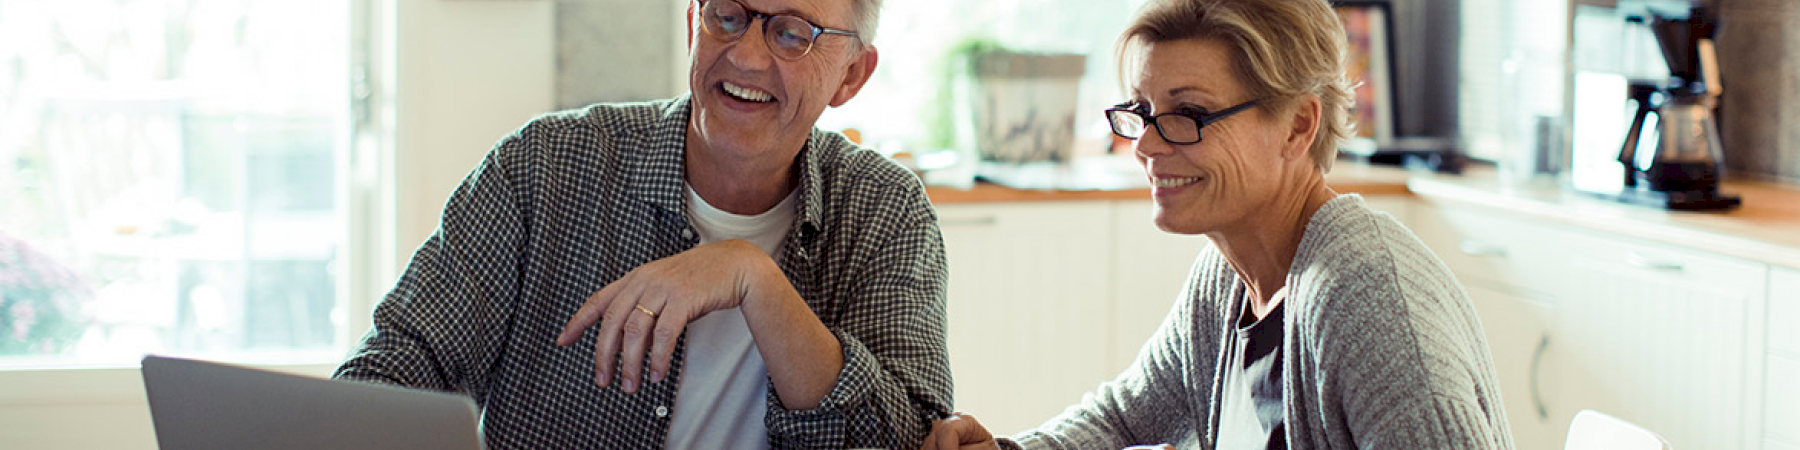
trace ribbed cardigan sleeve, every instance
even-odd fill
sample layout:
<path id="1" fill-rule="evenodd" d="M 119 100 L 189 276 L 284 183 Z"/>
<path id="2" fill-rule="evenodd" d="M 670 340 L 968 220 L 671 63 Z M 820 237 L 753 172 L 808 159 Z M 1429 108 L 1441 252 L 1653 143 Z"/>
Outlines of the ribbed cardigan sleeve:
<path id="1" fill-rule="evenodd" d="M 998 439 L 1003 449 L 1116 449 L 1137 445 L 1197 443 L 1208 419 L 1215 380 L 1213 374 L 1217 364 L 1220 315 L 1213 302 L 1221 295 L 1229 295 L 1232 289 L 1232 271 L 1210 248 L 1196 262 L 1172 309 L 1130 366 L 1116 378 L 1084 396 L 1082 401 L 1036 428 L 1012 437 Z"/>
<path id="2" fill-rule="evenodd" d="M 1369 449 L 1512 449 L 1491 356 L 1472 303 L 1449 269 L 1408 230 L 1390 216 L 1368 209 L 1358 196 L 1344 196 L 1315 212 L 1297 254 L 1289 280 L 1291 294 L 1286 387 L 1290 448 Z"/>

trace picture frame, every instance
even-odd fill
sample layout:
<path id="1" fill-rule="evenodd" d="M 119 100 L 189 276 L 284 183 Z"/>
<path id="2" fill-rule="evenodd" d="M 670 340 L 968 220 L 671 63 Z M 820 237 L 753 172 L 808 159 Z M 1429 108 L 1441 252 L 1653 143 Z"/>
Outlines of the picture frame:
<path id="1" fill-rule="evenodd" d="M 1398 113 L 1396 94 L 1397 55 L 1394 50 L 1394 17 L 1389 2 L 1380 0 L 1334 0 L 1330 3 L 1344 25 L 1346 36 L 1346 72 L 1352 83 L 1355 102 L 1351 110 L 1354 127 L 1351 140 L 1340 147 L 1346 151 L 1366 156 L 1395 144 Z"/>

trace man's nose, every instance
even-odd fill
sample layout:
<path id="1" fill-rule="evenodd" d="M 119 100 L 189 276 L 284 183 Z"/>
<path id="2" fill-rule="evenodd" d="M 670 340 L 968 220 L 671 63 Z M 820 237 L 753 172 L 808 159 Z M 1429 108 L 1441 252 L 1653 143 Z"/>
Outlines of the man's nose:
<path id="1" fill-rule="evenodd" d="M 726 57 L 738 70 L 753 71 L 768 69 L 773 63 L 773 49 L 769 47 L 763 31 L 767 19 L 754 19 L 737 41 L 726 50 Z"/>

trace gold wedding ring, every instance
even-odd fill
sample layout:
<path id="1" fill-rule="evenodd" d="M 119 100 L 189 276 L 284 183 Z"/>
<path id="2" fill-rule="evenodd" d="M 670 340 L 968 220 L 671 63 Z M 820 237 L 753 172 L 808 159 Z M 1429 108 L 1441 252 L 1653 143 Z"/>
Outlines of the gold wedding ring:
<path id="1" fill-rule="evenodd" d="M 657 313 L 647 308 L 640 304 L 635 305 L 635 309 L 653 318 L 657 317 Z"/>

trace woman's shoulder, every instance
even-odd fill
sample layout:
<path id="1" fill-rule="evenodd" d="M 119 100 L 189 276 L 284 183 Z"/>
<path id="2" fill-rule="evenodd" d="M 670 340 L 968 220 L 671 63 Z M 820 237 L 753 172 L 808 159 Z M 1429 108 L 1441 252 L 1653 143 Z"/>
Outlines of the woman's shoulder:
<path id="1" fill-rule="evenodd" d="M 1410 230 L 1389 214 L 1369 208 L 1361 197 L 1352 194 L 1341 196 L 1329 202 L 1317 212 L 1309 223 L 1294 262 L 1295 287 L 1316 294 L 1308 297 L 1328 300 L 1366 298 L 1405 300 L 1414 302 L 1463 298 L 1465 294 L 1446 265 Z"/>

